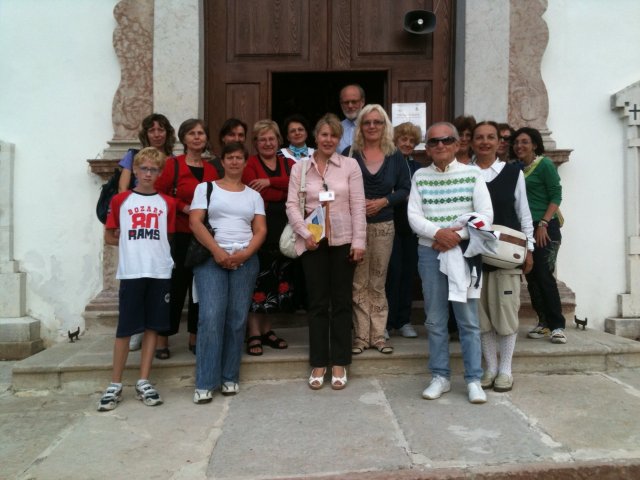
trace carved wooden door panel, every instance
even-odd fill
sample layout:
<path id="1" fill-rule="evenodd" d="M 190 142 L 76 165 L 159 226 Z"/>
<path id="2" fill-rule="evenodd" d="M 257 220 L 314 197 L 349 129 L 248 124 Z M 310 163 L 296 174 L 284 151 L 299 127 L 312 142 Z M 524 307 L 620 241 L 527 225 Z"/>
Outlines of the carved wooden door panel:
<path id="1" fill-rule="evenodd" d="M 386 71 L 386 94 L 384 105 L 388 110 L 393 102 L 427 101 L 428 107 L 428 121 L 449 119 L 451 113 L 452 91 L 454 7 L 452 0 L 210 0 L 204 2 L 205 37 L 205 116 L 215 133 L 225 118 L 233 116 L 243 119 L 250 127 L 256 120 L 271 116 L 271 74 L 277 72 L 315 72 Z M 416 9 L 432 10 L 437 16 L 436 32 L 426 35 L 413 35 L 402 30 L 405 12 Z"/>

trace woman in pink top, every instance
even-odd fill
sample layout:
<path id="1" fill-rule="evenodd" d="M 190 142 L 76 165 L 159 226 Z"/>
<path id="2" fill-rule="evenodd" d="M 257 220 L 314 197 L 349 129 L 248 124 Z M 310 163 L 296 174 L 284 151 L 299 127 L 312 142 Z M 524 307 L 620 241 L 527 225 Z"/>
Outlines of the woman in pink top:
<path id="1" fill-rule="evenodd" d="M 355 159 L 336 154 L 336 149 L 342 134 L 342 125 L 334 114 L 327 114 L 318 121 L 314 133 L 318 147 L 308 161 L 300 161 L 292 167 L 286 206 L 287 216 L 297 236 L 296 250 L 299 254 L 305 274 L 309 304 L 309 333 L 311 374 L 308 382 L 310 387 L 315 390 L 322 388 L 328 365 L 332 366 L 331 388 L 338 390 L 344 388 L 347 382 L 347 367 L 351 362 L 352 289 L 355 264 L 360 262 L 364 256 L 366 240 L 366 211 L 362 173 Z M 325 208 L 326 220 L 325 231 L 326 237 L 316 242 L 304 219 L 320 204 Z M 303 167 L 306 171 L 306 209 L 304 217 L 299 207 L 298 195 Z"/>

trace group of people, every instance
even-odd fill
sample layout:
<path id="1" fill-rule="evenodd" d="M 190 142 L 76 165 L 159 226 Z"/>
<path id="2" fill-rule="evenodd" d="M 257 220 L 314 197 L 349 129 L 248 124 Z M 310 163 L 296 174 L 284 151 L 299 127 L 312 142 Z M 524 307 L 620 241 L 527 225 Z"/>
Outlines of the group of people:
<path id="1" fill-rule="evenodd" d="M 295 115 L 284 120 L 285 144 L 277 123 L 266 118 L 255 123 L 252 133 L 254 156 L 246 150 L 247 125 L 238 119 L 228 119 L 220 129 L 220 156 L 211 154 L 206 123 L 196 118 L 184 121 L 177 132 L 185 154 L 172 157 L 175 133 L 165 116 L 154 113 L 143 120 L 140 136 L 143 150 L 128 152 L 122 162 L 121 192 L 113 198 L 105 230 L 106 243 L 119 246 L 120 316 L 115 342 L 112 381 L 98 404 L 101 411 L 114 409 L 121 399 L 123 371 L 129 349 L 136 347 L 133 335 L 139 335 L 142 351 L 137 397 L 147 405 L 161 404 L 161 397 L 148 379 L 152 358 L 170 358 L 168 338 L 177 332 L 187 294 L 189 348 L 196 356 L 195 404 L 210 402 L 216 389 L 227 395 L 237 394 L 243 344 L 248 355 L 263 355 L 263 345 L 282 350 L 289 345 L 272 330 L 268 313 L 304 308 L 308 311 L 310 376 L 307 383 L 312 390 L 321 389 L 330 368 L 331 389 L 345 389 L 352 357 L 370 348 L 391 355 L 388 332 L 396 330 L 406 337 L 418 336 L 410 321 L 414 277 L 417 271 L 422 279 L 432 378 L 422 397 L 434 400 L 450 389 L 448 322 L 452 316 L 460 333 L 469 399 L 473 404 L 486 401 L 483 387 L 507 392 L 512 386 L 511 362 L 518 326 L 520 275 L 525 274 L 540 324 L 528 335 L 564 344 L 564 324 L 553 269 L 560 238 L 557 210 L 562 196 L 556 169 L 543 154 L 542 138 L 535 129 L 505 130 L 493 122 L 466 121 L 460 131 L 451 123 L 439 122 L 429 127 L 425 140 L 429 167 L 423 167 L 411 157 L 422 136 L 419 128 L 409 122 L 394 127 L 382 105 L 365 104 L 364 92 L 359 85 L 347 85 L 339 95 L 345 119 L 327 113 L 314 125 L 315 150 L 307 145 L 309 129 L 305 118 Z M 482 274 L 460 261 L 470 235 L 465 221 L 471 216 L 519 230 L 526 234 L 529 253 L 522 268 L 508 271 L 477 266 Z M 295 231 L 297 260 L 283 256 L 279 249 L 280 235 L 288 222 Z M 187 266 L 187 256 L 196 241 L 211 254 L 203 263 Z M 468 277 L 471 272 L 482 278 L 461 295 L 452 295 L 452 284 Z M 306 218 L 322 208 L 323 226 L 320 236 Z M 517 161 L 502 156 L 505 145 Z"/>

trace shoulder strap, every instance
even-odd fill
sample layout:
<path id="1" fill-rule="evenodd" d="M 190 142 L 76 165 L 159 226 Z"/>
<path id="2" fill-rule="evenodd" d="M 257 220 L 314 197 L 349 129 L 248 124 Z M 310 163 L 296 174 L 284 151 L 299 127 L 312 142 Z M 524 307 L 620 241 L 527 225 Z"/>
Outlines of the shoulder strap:
<path id="1" fill-rule="evenodd" d="M 207 182 L 207 191 L 206 195 L 207 205 L 205 211 L 205 216 L 204 220 L 205 226 L 208 221 L 208 214 L 210 202 L 210 199 L 212 194 L 213 186 L 213 182 Z"/>
<path id="2" fill-rule="evenodd" d="M 309 163 L 309 160 L 303 160 L 299 162 L 302 170 L 298 196 L 300 209 L 304 219 L 305 213 L 306 191 L 306 174 Z"/>
<path id="3" fill-rule="evenodd" d="M 179 165 L 177 157 L 172 157 L 174 161 L 174 176 L 173 181 L 172 196 L 175 197 L 177 196 L 177 185 L 179 174 Z"/>
<path id="4" fill-rule="evenodd" d="M 526 177 L 527 177 L 534 172 L 536 168 L 540 165 L 541 162 L 543 157 L 542 156 L 538 156 L 529 167 L 529 168 L 525 167 L 523 172 L 526 179 Z"/>

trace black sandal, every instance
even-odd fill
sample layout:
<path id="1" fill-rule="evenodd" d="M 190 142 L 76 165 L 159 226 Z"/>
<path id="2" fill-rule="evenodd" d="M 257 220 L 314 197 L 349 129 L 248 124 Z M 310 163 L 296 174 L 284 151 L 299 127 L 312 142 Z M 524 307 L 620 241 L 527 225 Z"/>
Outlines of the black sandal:
<path id="1" fill-rule="evenodd" d="M 246 354 L 253 356 L 260 356 L 263 354 L 262 341 L 262 336 L 251 336 L 247 340 Z M 252 351 L 252 349 L 255 349 L 259 347 L 259 351 Z"/>
<path id="2" fill-rule="evenodd" d="M 287 349 L 288 345 L 285 340 L 277 336 L 273 330 L 269 330 L 269 331 L 262 335 L 261 338 L 262 343 L 267 345 L 275 349 Z"/>
<path id="3" fill-rule="evenodd" d="M 160 360 L 165 360 L 170 358 L 170 351 L 168 347 L 157 349 L 155 351 L 155 358 L 159 359 Z"/>

